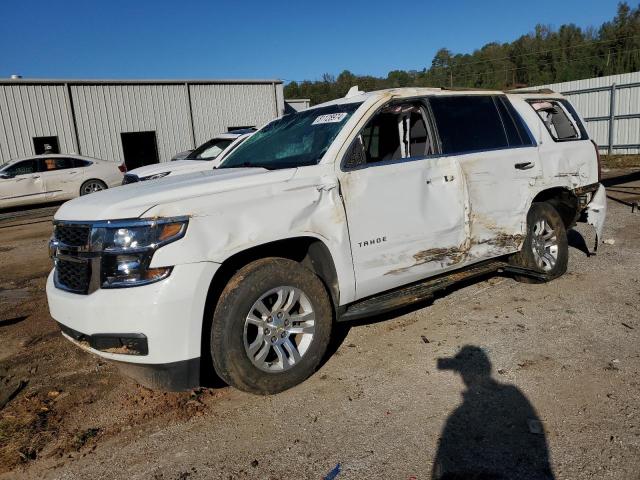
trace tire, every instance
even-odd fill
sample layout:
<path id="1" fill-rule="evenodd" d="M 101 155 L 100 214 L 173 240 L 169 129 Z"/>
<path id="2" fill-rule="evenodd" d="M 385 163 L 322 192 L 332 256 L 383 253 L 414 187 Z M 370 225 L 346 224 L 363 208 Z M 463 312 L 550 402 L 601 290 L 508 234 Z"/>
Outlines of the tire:
<path id="1" fill-rule="evenodd" d="M 96 179 L 91 179 L 86 181 L 81 185 L 80 190 L 80 196 L 86 195 L 92 193 L 103 190 L 105 190 L 109 187 L 103 181 Z"/>
<path id="2" fill-rule="evenodd" d="M 303 382 L 316 370 L 326 352 L 332 332 L 333 316 L 330 300 L 324 285 L 314 273 L 297 262 L 282 258 L 265 258 L 251 263 L 239 270 L 230 280 L 222 292 L 215 309 L 211 331 L 211 354 L 215 371 L 228 384 L 246 392 L 265 395 L 281 392 Z"/>
<path id="3" fill-rule="evenodd" d="M 552 280 L 561 276 L 566 272 L 568 261 L 568 243 L 566 230 L 563 220 L 553 206 L 545 202 L 532 204 L 527 216 L 527 234 L 521 251 L 514 255 L 510 260 L 512 264 L 544 273 L 547 277 L 545 281 L 521 275 L 514 276 L 516 280 L 523 283 L 541 283 Z"/>

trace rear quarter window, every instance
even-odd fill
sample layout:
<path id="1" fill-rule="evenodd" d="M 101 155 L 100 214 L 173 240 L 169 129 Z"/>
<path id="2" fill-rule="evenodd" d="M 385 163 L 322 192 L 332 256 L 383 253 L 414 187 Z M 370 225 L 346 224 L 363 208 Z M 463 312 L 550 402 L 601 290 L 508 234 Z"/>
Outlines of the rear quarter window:
<path id="1" fill-rule="evenodd" d="M 588 139 L 588 135 L 577 114 L 569 102 L 565 100 L 546 99 L 540 100 L 529 100 L 529 103 L 543 123 L 551 136 L 557 142 L 581 140 Z"/>

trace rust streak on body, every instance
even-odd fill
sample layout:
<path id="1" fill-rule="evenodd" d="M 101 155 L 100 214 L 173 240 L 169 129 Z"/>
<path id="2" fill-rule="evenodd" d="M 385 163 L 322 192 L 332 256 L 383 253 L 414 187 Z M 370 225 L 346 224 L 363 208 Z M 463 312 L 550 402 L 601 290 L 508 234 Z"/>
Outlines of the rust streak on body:
<path id="1" fill-rule="evenodd" d="M 450 247 L 448 248 L 434 248 L 420 251 L 414 254 L 413 257 L 415 261 L 412 265 L 395 269 L 385 273 L 385 275 L 392 275 L 404 272 L 411 268 L 431 262 L 436 262 L 445 263 L 448 265 L 459 263 L 464 258 L 465 252 L 458 247 Z"/>

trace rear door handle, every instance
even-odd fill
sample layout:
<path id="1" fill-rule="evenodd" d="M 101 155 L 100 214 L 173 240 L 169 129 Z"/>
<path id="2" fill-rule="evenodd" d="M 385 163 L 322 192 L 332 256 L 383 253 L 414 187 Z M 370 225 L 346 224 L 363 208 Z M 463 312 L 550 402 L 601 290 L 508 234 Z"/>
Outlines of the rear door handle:
<path id="1" fill-rule="evenodd" d="M 521 170 L 526 170 L 530 169 L 534 167 L 534 163 L 532 162 L 521 162 L 523 163 L 518 163 L 514 164 L 514 168 Z"/>
<path id="2" fill-rule="evenodd" d="M 445 183 L 451 182 L 455 180 L 455 176 L 453 175 L 444 175 L 443 178 Z M 434 179 L 430 178 L 429 178 L 427 179 L 426 180 L 426 184 L 428 185 L 432 184 Z"/>

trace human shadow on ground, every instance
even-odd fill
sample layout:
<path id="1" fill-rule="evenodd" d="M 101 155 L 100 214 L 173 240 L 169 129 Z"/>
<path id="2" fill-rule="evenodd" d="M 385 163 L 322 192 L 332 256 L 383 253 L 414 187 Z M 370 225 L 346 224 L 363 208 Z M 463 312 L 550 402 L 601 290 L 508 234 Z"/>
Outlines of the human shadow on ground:
<path id="1" fill-rule="evenodd" d="M 432 471 L 432 480 L 555 480 L 552 468 L 543 425 L 534 408 L 522 392 L 515 386 L 498 382 L 491 377 L 491 363 L 485 352 L 477 346 L 465 346 L 452 358 L 438 359 L 438 369 L 455 371 L 460 374 L 466 387 L 462 394 L 463 402 L 449 416 L 440 436 Z"/>

